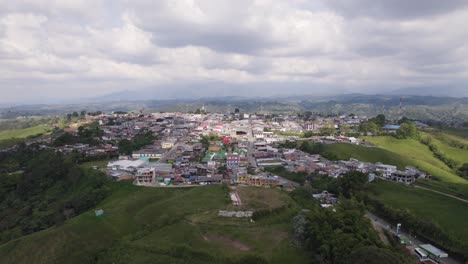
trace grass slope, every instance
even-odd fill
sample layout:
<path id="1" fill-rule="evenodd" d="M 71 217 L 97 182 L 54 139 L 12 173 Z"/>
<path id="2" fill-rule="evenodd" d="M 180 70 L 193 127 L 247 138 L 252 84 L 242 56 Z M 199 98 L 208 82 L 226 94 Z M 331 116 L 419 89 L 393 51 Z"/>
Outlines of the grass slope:
<path id="1" fill-rule="evenodd" d="M 0 246 L 0 263 L 226 263 L 247 255 L 255 254 L 263 257 L 272 263 L 284 263 L 285 259 L 290 263 L 304 263 L 306 258 L 303 253 L 289 245 L 289 225 L 291 221 L 292 212 L 286 212 L 275 221 L 269 218 L 269 222 L 258 221 L 251 223 L 243 219 L 226 219 L 217 217 L 217 210 L 228 208 L 230 203 L 225 189 L 218 185 L 189 188 L 148 188 L 132 186 L 129 182 L 118 182 L 113 185 L 113 194 L 98 206 L 106 211 L 102 217 L 96 217 L 93 212 L 88 212 L 66 222 L 63 226 L 55 227 L 15 240 Z M 246 202 L 253 201 L 247 189 L 240 192 L 241 197 L 246 192 Z M 268 195 L 262 193 L 263 197 L 284 197 L 278 194 Z M 272 192 L 280 192 L 277 190 L 268 190 Z"/>
<path id="2" fill-rule="evenodd" d="M 346 143 L 337 143 L 335 144 L 328 144 L 324 145 L 324 151 L 335 155 L 340 160 L 347 160 L 350 158 L 354 158 L 362 161 L 371 162 L 382 162 L 382 163 L 395 165 L 401 168 L 412 164 L 408 160 L 393 152 L 380 148 L 368 147 L 357 145 L 350 144 Z"/>
<path id="3" fill-rule="evenodd" d="M 21 129 L 8 130 L 0 131 L 0 140 L 6 140 L 15 138 L 19 139 L 20 138 L 26 138 L 26 137 L 44 133 L 51 131 L 49 127 L 45 125 L 39 125 L 37 126 Z"/>
<path id="4" fill-rule="evenodd" d="M 464 149 L 457 148 L 450 146 L 442 141 L 437 139 L 433 137 L 432 140 L 433 143 L 438 146 L 441 151 L 449 158 L 453 159 L 457 161 L 462 165 L 464 163 L 468 163 L 468 150 L 462 150 Z"/>
<path id="5" fill-rule="evenodd" d="M 379 181 L 375 184 L 373 184 L 374 196 L 386 204 L 396 208 L 404 208 L 418 216 L 431 220 L 453 236 L 459 238 L 468 248 L 468 229 L 465 222 L 468 218 L 468 204 L 433 192 L 405 185 L 384 181 Z"/>
<path id="6" fill-rule="evenodd" d="M 366 137 L 366 139 L 380 147 L 395 153 L 401 156 L 401 158 L 406 159 L 408 163 L 430 173 L 432 175 L 438 178 L 442 181 L 452 183 L 459 183 L 468 184 L 468 181 L 454 174 L 450 168 L 445 165 L 442 161 L 438 160 L 428 148 L 428 147 L 413 139 L 398 139 L 387 136 L 379 136 L 377 137 Z"/>

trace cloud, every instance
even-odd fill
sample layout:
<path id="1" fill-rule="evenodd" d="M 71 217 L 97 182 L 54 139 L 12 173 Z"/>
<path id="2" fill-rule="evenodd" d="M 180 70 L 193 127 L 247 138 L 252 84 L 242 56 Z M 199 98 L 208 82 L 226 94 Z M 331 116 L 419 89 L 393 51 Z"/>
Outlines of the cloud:
<path id="1" fill-rule="evenodd" d="M 0 101 L 23 101 L 60 100 L 71 97 L 78 98 L 91 97 L 124 90 L 136 91 L 143 88 L 158 87 L 158 92 L 164 92 L 163 87 L 183 87 L 187 90 L 202 86 L 219 87 L 223 94 L 253 95 L 249 89 L 287 88 L 289 83 L 295 87 L 293 93 L 312 93 L 324 87 L 331 92 L 351 91 L 376 93 L 401 87 L 422 86 L 462 86 L 468 79 L 468 29 L 464 26 L 468 11 L 465 1 L 446 1 L 426 0 L 404 1 L 362 0 L 352 1 L 322 0 L 313 2 L 304 0 L 282 1 L 260 0 L 253 1 L 203 0 L 116 0 L 48 1 L 42 0 L 0 1 Z M 201 96 L 211 95 L 214 88 L 206 92 L 199 91 Z M 181 96 L 195 93 L 179 92 Z"/>
<path id="2" fill-rule="evenodd" d="M 345 16 L 355 17 L 359 16 L 366 17 L 374 17 L 380 19 L 413 19 L 419 17 L 428 17 L 441 15 L 455 11 L 468 6 L 468 2 L 464 0 L 452 0 L 448 1 L 432 0 L 413 0 L 409 1 L 405 0 L 355 0 L 351 1 L 347 0 L 329 0 L 324 3 L 332 8 L 332 9 Z"/>

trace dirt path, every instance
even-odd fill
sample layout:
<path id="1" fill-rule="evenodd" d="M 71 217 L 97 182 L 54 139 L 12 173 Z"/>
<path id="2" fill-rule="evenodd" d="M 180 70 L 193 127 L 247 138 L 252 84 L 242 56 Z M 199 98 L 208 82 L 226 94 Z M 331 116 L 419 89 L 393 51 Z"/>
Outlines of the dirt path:
<path id="1" fill-rule="evenodd" d="M 385 234 L 383 228 L 374 221 L 373 220 L 370 216 L 366 214 L 365 216 L 371 220 L 371 222 L 372 226 L 377 233 L 382 242 L 386 245 L 390 245 L 390 243 L 387 236 Z"/>
<path id="2" fill-rule="evenodd" d="M 423 187 L 415 185 L 413 185 L 417 188 L 418 188 L 430 191 L 436 193 L 449 197 L 454 198 L 452 199 L 456 199 L 465 203 L 468 203 L 468 200 L 457 197 L 449 194 L 438 191 Z"/>

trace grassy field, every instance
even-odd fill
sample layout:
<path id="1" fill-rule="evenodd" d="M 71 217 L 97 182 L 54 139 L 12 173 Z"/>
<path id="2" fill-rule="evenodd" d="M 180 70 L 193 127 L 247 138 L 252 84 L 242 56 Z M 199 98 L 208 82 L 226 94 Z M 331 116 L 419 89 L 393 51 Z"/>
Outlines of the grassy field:
<path id="1" fill-rule="evenodd" d="M 378 137 L 366 137 L 367 140 L 382 148 L 398 154 L 401 158 L 407 161 L 407 163 L 417 167 L 424 171 L 425 171 L 445 182 L 468 184 L 468 181 L 458 176 L 448 167 L 441 161 L 435 157 L 428 147 L 418 141 L 411 139 L 398 139 L 387 136 L 380 136 Z"/>
<path id="2" fill-rule="evenodd" d="M 50 131 L 49 127 L 45 125 L 38 125 L 40 126 L 36 126 L 22 129 L 6 130 L 0 131 L 0 140 L 6 140 L 15 138 L 18 139 L 22 138 L 26 138 L 29 136 L 46 133 Z"/>
<path id="3" fill-rule="evenodd" d="M 345 143 L 337 143 L 335 144 L 327 144 L 323 146 L 325 147 L 324 151 L 330 153 L 334 154 L 340 160 L 347 160 L 353 158 L 363 161 L 370 162 L 380 162 L 395 165 L 401 168 L 411 164 L 408 160 L 393 152 L 380 148 L 367 147 Z"/>
<path id="4" fill-rule="evenodd" d="M 458 148 L 450 146 L 442 141 L 433 137 L 432 140 L 433 143 L 438 146 L 439 149 L 448 157 L 457 161 L 461 164 L 460 165 L 464 163 L 468 163 L 468 150 L 465 150 Z"/>
<path id="5" fill-rule="evenodd" d="M 460 239 L 468 246 L 468 230 L 467 226 L 468 212 L 468 204 L 439 194 L 410 186 L 384 181 L 380 181 L 372 186 L 376 192 L 375 197 L 390 206 L 397 208 L 404 208 L 418 216 L 431 220 L 442 228 L 447 232 Z"/>
<path id="6" fill-rule="evenodd" d="M 441 130 L 446 134 L 452 135 L 454 136 L 463 138 L 468 139 L 468 129 L 458 128 L 448 128 Z"/>
<path id="7" fill-rule="evenodd" d="M 66 222 L 61 226 L 55 227 L 15 240 L 0 246 L 0 263 L 222 263 L 240 261 L 242 257 L 255 255 L 262 257 L 271 263 L 305 263 L 306 259 L 303 253 L 289 244 L 289 231 L 291 212 L 286 212 L 279 220 L 266 222 L 260 221 L 252 223 L 244 219 L 225 219 L 217 216 L 217 210 L 229 208 L 230 204 L 226 189 L 219 185 L 189 188 L 149 188 L 132 186 L 129 182 L 118 182 L 113 185 L 112 195 L 97 206 L 105 211 L 104 216 L 96 217 L 92 211 L 83 214 Z M 283 197 L 279 190 L 261 189 L 260 194 L 252 194 L 251 189 L 240 189 L 241 196 L 249 203 L 254 203 L 254 207 L 263 207 L 264 204 L 256 202 L 266 197 L 274 201 Z"/>

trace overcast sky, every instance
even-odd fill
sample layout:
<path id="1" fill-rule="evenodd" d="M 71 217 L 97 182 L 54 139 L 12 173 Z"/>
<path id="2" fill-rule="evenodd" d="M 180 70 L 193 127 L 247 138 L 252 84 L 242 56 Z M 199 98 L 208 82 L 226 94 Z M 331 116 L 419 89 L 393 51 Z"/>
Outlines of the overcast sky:
<path id="1" fill-rule="evenodd" d="M 292 0 L 283 1 L 221 0 L 68 0 L 0 0 L 0 102 L 35 102 L 99 96 L 124 90 L 157 89 L 162 93 L 181 84 L 187 89 L 197 89 L 205 83 L 216 83 L 221 94 L 236 94 L 231 87 L 244 87 L 241 95 L 248 95 L 248 87 L 273 87 L 286 90 L 294 86 L 294 93 L 335 92 L 378 92 L 406 87 L 463 87 L 468 80 L 468 0 Z"/>

